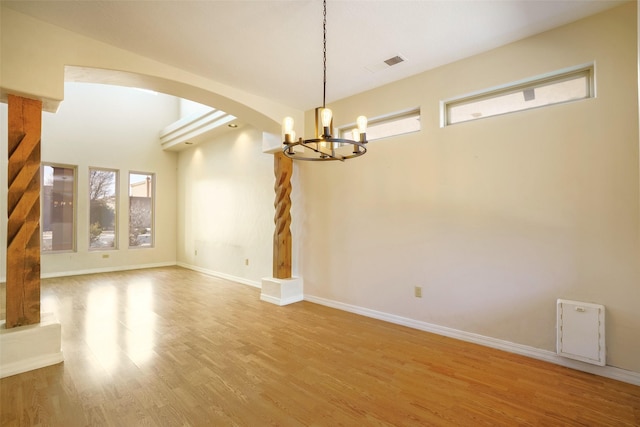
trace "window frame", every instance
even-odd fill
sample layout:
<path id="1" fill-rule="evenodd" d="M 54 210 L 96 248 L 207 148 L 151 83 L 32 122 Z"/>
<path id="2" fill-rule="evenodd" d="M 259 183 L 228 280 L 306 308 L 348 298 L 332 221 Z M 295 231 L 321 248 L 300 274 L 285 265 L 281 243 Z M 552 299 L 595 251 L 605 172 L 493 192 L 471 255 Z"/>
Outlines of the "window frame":
<path id="1" fill-rule="evenodd" d="M 128 223 L 127 231 L 128 241 L 128 249 L 150 249 L 155 247 L 156 240 L 155 236 L 156 232 L 155 228 L 156 195 L 157 177 L 156 173 L 148 172 L 134 171 L 130 170 L 128 173 L 128 193 L 127 197 L 128 205 L 127 213 Z M 150 242 L 148 246 L 140 245 L 131 245 L 131 201 L 132 195 L 131 176 L 133 175 L 145 175 L 151 177 L 151 187 L 150 192 L 151 204 L 150 202 L 151 210 L 150 227 L 151 229 Z"/>
<path id="2" fill-rule="evenodd" d="M 541 108 L 570 103 L 596 98 L 596 71 L 595 62 L 583 64 L 554 71 L 540 75 L 493 87 L 450 98 L 440 101 L 440 127 L 442 128 L 463 123 L 473 122 L 477 120 Z M 567 100 L 520 109 L 454 122 L 450 121 L 451 109 L 460 106 L 491 99 L 545 86 L 575 79 L 583 76 L 587 76 L 587 96 L 580 98 Z"/>
<path id="3" fill-rule="evenodd" d="M 421 122 L 422 116 L 420 107 L 416 107 L 387 114 L 369 119 L 367 127 L 367 142 L 376 141 L 388 138 L 419 132 L 422 130 L 422 126 Z M 371 138 L 369 135 L 369 129 L 378 125 L 388 124 L 397 121 L 414 117 L 417 116 L 417 119 L 420 124 L 420 128 L 416 130 L 412 130 L 398 133 L 390 134 L 379 137 Z M 341 126 L 337 129 L 341 138 L 352 139 L 352 131 L 356 126 L 356 122 Z"/>
<path id="4" fill-rule="evenodd" d="M 77 229 L 78 223 L 77 219 L 78 193 L 78 167 L 79 166 L 53 162 L 41 162 L 40 166 L 40 177 L 41 181 L 40 188 L 41 193 L 40 202 L 40 254 L 46 254 L 73 253 L 77 252 Z M 71 240 L 71 248 L 55 250 L 53 248 L 49 250 L 45 250 L 44 240 L 45 208 L 45 200 L 44 195 L 45 179 L 44 181 L 46 167 L 71 169 L 73 172 L 73 182 L 72 199 L 73 205 L 72 209 Z M 50 218 L 49 222 L 52 222 Z"/>
<path id="5" fill-rule="evenodd" d="M 88 169 L 88 206 L 89 210 L 88 215 L 88 249 L 90 252 L 99 251 L 104 251 L 119 250 L 119 224 L 120 196 L 120 171 L 116 169 L 100 167 L 94 167 L 90 166 Z M 114 191 L 114 205 L 115 203 L 114 212 L 114 242 L 112 247 L 91 247 L 91 202 L 92 204 L 91 195 L 91 174 L 93 170 L 107 172 L 112 172 L 115 174 Z"/>

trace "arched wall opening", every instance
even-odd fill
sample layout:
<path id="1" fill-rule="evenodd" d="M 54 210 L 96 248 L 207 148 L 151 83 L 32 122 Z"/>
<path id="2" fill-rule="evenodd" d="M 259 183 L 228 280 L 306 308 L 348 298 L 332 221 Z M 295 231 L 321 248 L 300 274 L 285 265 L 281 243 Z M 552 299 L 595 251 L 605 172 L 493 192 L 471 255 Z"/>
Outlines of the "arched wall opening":
<path id="1" fill-rule="evenodd" d="M 299 123 L 304 123 L 304 113 L 297 109 L 216 81 L 214 76 L 202 76 L 75 33 L 39 20 L 2 6 L 0 17 L 2 57 L 0 68 L 0 101 L 5 102 L 9 94 L 43 101 L 43 109 L 53 113 L 64 98 L 64 81 L 107 83 L 145 88 L 187 99 L 223 110 L 262 131 L 271 134 L 279 134 L 279 124 L 283 117 L 291 116 Z"/>
<path id="2" fill-rule="evenodd" d="M 230 98 L 200 87 L 181 82 L 160 77 L 131 72 L 79 66 L 65 66 L 64 82 L 95 83 L 138 88 L 151 90 L 186 99 L 224 111 L 238 118 L 243 122 L 264 132 L 271 133 L 279 133 L 280 124 L 272 118 L 256 109 Z"/>

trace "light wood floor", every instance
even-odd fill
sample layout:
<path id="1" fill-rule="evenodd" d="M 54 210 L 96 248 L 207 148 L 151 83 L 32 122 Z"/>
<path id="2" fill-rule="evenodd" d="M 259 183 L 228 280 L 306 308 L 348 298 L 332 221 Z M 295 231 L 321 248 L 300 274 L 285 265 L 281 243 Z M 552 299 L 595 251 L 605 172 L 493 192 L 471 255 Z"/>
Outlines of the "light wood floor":
<path id="1" fill-rule="evenodd" d="M 176 267 L 42 280 L 42 310 L 55 312 L 62 324 L 65 363 L 0 380 L 1 426 L 53 425 L 174 426 L 280 425 L 285 426 L 452 425 L 473 426 L 554 425 L 609 426 L 640 426 L 640 387 L 626 384 L 522 357 L 304 302 L 282 308 L 259 301 L 259 290 Z"/>

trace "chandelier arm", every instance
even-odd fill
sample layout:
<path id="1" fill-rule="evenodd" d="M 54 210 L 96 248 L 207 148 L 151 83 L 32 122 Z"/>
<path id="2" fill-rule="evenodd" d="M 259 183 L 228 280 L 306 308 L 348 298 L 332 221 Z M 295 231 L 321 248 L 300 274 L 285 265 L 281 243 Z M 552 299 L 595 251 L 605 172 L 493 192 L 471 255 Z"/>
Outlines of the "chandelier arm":
<path id="1" fill-rule="evenodd" d="M 323 158 L 321 157 L 316 158 L 300 156 L 295 153 L 289 153 L 288 150 L 291 147 L 301 145 L 305 145 L 301 143 L 297 142 L 289 146 L 284 146 L 283 152 L 286 156 L 295 160 L 308 161 L 326 161 L 328 160 L 333 161 L 337 160 L 343 162 L 346 160 L 362 156 L 367 152 L 366 147 L 362 146 L 362 150 L 352 154 L 353 155 L 342 155 L 334 157 L 327 156 Z M 312 150 L 319 154 L 324 154 L 317 150 Z M 306 148 L 312 149 L 307 146 Z"/>
<path id="2" fill-rule="evenodd" d="M 303 145 L 307 149 L 311 150 L 320 155 L 320 158 L 303 157 L 299 157 L 291 154 L 287 151 L 289 147 L 285 147 L 283 152 L 287 157 L 294 158 L 300 160 L 308 160 L 312 161 L 321 160 L 332 160 L 345 161 L 345 156 L 340 155 L 338 156 L 330 154 L 312 147 L 303 143 L 295 143 L 290 146 L 292 147 L 299 145 Z"/>
<path id="3" fill-rule="evenodd" d="M 307 149 L 309 149 L 323 156 L 329 157 L 333 159 L 343 161 L 343 156 L 335 156 L 335 151 L 333 149 L 331 154 L 322 150 L 315 148 L 309 144 L 313 143 L 317 144 L 321 142 L 325 142 L 325 140 L 319 139 L 314 140 L 307 140 L 300 142 L 292 144 L 292 146 L 303 145 Z"/>
<path id="4" fill-rule="evenodd" d="M 286 143 L 283 149 L 283 153 L 288 157 L 299 160 L 337 160 L 342 161 L 360 156 L 366 153 L 367 151 L 366 147 L 367 141 L 356 141 L 347 139 L 335 138 L 324 139 L 322 138 L 310 139 L 304 140 L 301 138 L 294 142 Z M 326 151 L 314 148 L 312 144 L 316 144 L 324 142 L 347 144 L 353 145 L 355 150 L 352 155 L 336 155 L 334 150 L 330 153 Z M 311 158 L 297 155 L 288 151 L 296 146 L 301 146 L 322 156 L 319 158 Z"/>

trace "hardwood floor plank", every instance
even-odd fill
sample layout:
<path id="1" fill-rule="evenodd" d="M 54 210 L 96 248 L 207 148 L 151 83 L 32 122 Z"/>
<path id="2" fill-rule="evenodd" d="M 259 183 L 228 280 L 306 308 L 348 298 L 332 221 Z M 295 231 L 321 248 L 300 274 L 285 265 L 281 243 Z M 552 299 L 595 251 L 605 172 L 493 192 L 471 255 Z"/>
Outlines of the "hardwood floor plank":
<path id="1" fill-rule="evenodd" d="M 54 312 L 62 324 L 64 363 L 0 380 L 0 425 L 5 426 L 228 426 L 340 426 L 499 426 L 528 425 L 561 426 L 640 426 L 640 387 L 596 376 L 536 360 L 304 302 L 281 307 L 259 301 L 259 290 L 177 267 L 42 280 L 42 310 Z"/>

